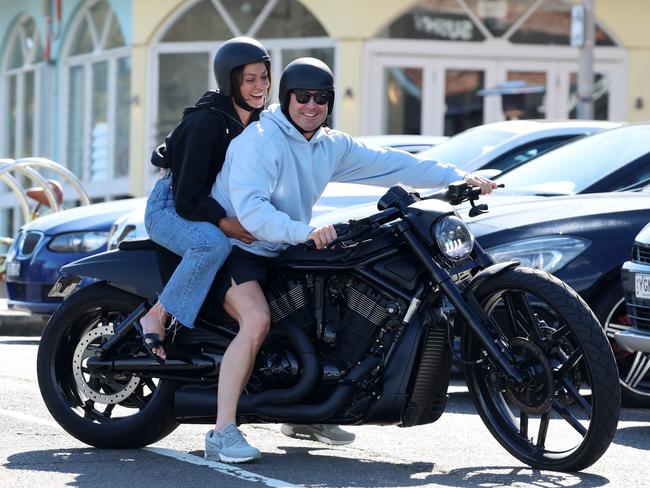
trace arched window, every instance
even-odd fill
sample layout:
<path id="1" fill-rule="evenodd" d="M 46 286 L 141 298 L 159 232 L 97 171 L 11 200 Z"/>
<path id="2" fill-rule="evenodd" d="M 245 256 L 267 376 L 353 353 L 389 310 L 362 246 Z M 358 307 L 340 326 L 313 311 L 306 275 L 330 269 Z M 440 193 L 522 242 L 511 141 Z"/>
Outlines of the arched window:
<path id="1" fill-rule="evenodd" d="M 420 0 L 413 8 L 396 19 L 381 32 L 378 37 L 391 38 L 457 41 L 483 41 L 493 39 L 507 40 L 516 44 L 543 44 L 570 45 L 571 2 L 563 0 Z M 615 46 L 614 42 L 600 26 L 596 24 L 596 45 L 601 46 Z"/>
<path id="2" fill-rule="evenodd" d="M 41 81 L 43 66 L 43 51 L 39 35 L 34 21 L 31 17 L 25 16 L 18 20 L 9 38 L 6 51 L 3 55 L 1 67 L 3 93 L 2 114 L 4 130 L 0 138 L 0 145 L 3 149 L 0 153 L 4 157 L 14 158 L 38 155 L 40 150 L 40 122 L 39 113 L 36 109 L 39 105 Z"/>
<path id="3" fill-rule="evenodd" d="M 152 104 L 156 109 L 155 125 L 150 132 L 150 147 L 159 141 L 178 123 L 183 107 L 193 104 L 205 90 L 216 87 L 212 72 L 212 59 L 217 48 L 223 41 L 236 36 L 248 36 L 256 38 L 269 50 L 272 59 L 273 97 L 276 98 L 278 81 L 283 67 L 294 59 L 304 56 L 313 56 L 321 59 L 334 69 L 335 44 L 320 23 L 301 2 L 294 0 L 195 0 L 185 3 L 184 7 L 173 15 L 162 29 L 154 46 L 154 62 L 157 75 L 156 91 Z"/>
<path id="4" fill-rule="evenodd" d="M 65 69 L 64 122 L 65 132 L 63 158 L 69 168 L 87 183 L 91 196 L 98 198 L 123 193 L 123 185 L 114 179 L 128 176 L 129 158 L 130 88 L 131 58 L 117 18 L 106 0 L 87 2 L 74 19 L 64 50 L 63 62 Z"/>

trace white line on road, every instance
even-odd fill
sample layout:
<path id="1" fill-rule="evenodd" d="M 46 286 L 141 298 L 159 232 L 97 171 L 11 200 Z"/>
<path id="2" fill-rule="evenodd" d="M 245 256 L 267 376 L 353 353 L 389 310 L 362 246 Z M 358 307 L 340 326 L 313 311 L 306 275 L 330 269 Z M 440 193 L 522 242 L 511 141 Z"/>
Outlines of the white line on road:
<path id="1" fill-rule="evenodd" d="M 49 426 L 57 428 L 61 428 L 56 422 L 49 420 L 18 412 L 7 410 L 0 408 L 0 415 L 2 415 L 38 424 L 43 425 Z"/>
<path id="2" fill-rule="evenodd" d="M 236 466 L 204 459 L 187 453 L 176 451 L 171 449 L 152 447 L 148 447 L 144 449 L 153 452 L 157 454 L 170 457 L 182 461 L 197 465 L 209 467 L 221 473 L 239 478 L 248 481 L 262 483 L 267 486 L 275 488 L 299 488 L 299 485 L 294 485 L 287 482 L 267 477 L 244 470 Z"/>
<path id="3" fill-rule="evenodd" d="M 187 453 L 165 448 L 151 447 L 145 448 L 145 450 L 182 461 L 201 466 L 206 466 L 221 473 L 239 478 L 246 481 L 260 483 L 273 488 L 300 488 L 300 486 L 283 481 L 267 477 L 251 472 L 244 470 L 239 467 L 204 459 Z M 61 428 L 55 421 L 40 418 L 27 414 L 8 410 L 0 408 L 0 415 L 2 415 L 16 419 L 60 429 Z"/>

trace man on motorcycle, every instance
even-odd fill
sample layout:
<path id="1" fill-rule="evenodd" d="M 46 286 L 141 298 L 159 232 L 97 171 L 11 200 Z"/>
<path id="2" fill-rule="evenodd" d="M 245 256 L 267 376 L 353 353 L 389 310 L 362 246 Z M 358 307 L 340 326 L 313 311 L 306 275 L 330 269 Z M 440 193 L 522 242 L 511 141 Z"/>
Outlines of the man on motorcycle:
<path id="1" fill-rule="evenodd" d="M 255 357 L 270 327 L 270 313 L 261 284 L 265 283 L 268 261 L 289 244 L 299 244 L 313 239 L 317 249 L 323 249 L 337 234 L 331 225 L 315 228 L 310 226 L 312 207 L 330 181 L 342 181 L 386 186 L 402 183 L 418 187 L 445 187 L 454 180 L 464 179 L 488 194 L 496 187 L 495 183 L 478 175 L 468 174 L 451 165 L 429 160 L 422 160 L 402 151 L 368 147 L 344 133 L 325 127 L 326 119 L 332 112 L 335 95 L 333 74 L 326 64 L 316 58 L 300 58 L 289 64 L 282 73 L 279 90 L 280 104 L 273 105 L 261 114 L 260 121 L 246 129 L 229 147 L 223 168 L 212 189 L 212 197 L 221 204 L 229 216 L 236 216 L 242 224 L 257 240 L 250 244 L 233 241 L 233 251 L 219 275 L 224 308 L 239 324 L 239 332 L 228 348 L 221 363 L 218 390 L 218 412 L 215 427 L 206 437 L 206 451 L 219 452 L 230 440 L 217 434 L 235 421 L 237 402 L 253 368 Z M 260 452 L 238 437 L 241 450 L 240 462 L 259 458 Z M 285 427 L 284 434 L 293 434 L 295 430 Z"/>

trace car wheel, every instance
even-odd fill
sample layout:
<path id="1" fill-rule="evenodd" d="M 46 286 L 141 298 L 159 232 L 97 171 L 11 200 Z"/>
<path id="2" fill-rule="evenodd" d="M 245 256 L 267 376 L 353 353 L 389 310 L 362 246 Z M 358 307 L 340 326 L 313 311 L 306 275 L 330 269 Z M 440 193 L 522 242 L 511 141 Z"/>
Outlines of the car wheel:
<path id="1" fill-rule="evenodd" d="M 613 337 L 617 332 L 629 329 L 631 325 L 621 287 L 612 283 L 599 298 L 594 307 L 594 312 L 604 328 L 614 353 L 619 371 L 622 401 L 625 405 L 634 406 L 650 407 L 650 354 L 641 352 L 632 353 L 620 348 Z"/>

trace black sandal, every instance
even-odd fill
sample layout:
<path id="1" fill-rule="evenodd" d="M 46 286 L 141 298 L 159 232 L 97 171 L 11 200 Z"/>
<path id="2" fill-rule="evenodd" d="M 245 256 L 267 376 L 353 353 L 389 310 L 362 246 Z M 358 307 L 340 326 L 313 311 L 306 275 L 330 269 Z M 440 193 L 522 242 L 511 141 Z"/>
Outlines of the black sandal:
<path id="1" fill-rule="evenodd" d="M 153 351 L 153 348 L 157 348 L 160 349 L 164 344 L 160 337 L 159 333 L 144 333 L 142 325 L 139 320 L 133 321 L 133 327 L 137 330 L 141 337 L 143 346 L 150 355 L 160 364 L 164 364 L 165 360 Z"/>

